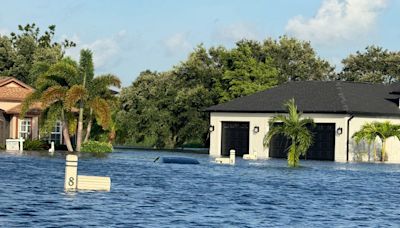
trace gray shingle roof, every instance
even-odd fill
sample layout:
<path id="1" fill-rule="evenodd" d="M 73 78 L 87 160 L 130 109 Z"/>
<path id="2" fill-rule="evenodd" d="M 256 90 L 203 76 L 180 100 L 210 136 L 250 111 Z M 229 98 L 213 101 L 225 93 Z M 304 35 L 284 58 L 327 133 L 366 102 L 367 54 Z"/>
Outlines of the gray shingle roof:
<path id="1" fill-rule="evenodd" d="M 274 88 L 243 97 L 221 104 L 212 106 L 206 109 L 206 111 L 213 112 L 251 112 L 272 113 L 287 112 L 282 105 L 289 99 L 294 98 L 299 110 L 305 113 L 338 113 L 392 116 L 400 116 L 400 110 L 398 106 L 398 101 L 399 95 L 395 94 L 400 90 L 400 85 L 390 85 L 333 81 L 326 82 L 324 81 L 304 81 L 300 82 L 292 82 L 286 83 Z"/>

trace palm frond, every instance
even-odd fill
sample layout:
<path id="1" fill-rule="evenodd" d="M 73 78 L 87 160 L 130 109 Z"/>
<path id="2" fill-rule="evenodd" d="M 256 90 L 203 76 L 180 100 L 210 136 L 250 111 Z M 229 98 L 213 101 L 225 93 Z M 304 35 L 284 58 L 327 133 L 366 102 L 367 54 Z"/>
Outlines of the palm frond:
<path id="1" fill-rule="evenodd" d="M 283 134 L 284 134 L 285 130 L 283 125 L 278 125 L 270 124 L 270 126 L 269 130 L 264 138 L 263 142 L 264 146 L 264 147 L 268 147 L 270 144 L 271 139 L 276 135 Z"/>
<path id="2" fill-rule="evenodd" d="M 87 49 L 82 49 L 80 52 L 80 58 L 79 63 L 80 69 L 82 74 L 85 74 L 86 78 L 86 81 L 90 81 L 93 79 L 94 75 L 93 57 L 92 56 L 93 54 L 91 50 Z M 83 78 L 84 77 L 80 77 L 81 81 Z M 81 84 L 83 84 L 82 81 Z"/>
<path id="3" fill-rule="evenodd" d="M 107 75 L 102 75 L 94 78 L 90 84 L 90 91 L 92 96 L 101 95 L 105 95 L 111 97 L 112 95 L 109 90 L 109 87 L 112 86 L 119 88 L 121 87 L 121 83 L 120 79 L 116 76 L 111 74 L 105 74 Z"/>
<path id="4" fill-rule="evenodd" d="M 313 135 L 307 126 L 315 126 L 314 121 L 310 118 L 302 118 L 302 113 L 298 112 L 294 99 L 290 99 L 284 106 L 288 109 L 288 115 L 277 115 L 270 119 L 269 124 L 270 128 L 264 138 L 264 146 L 268 146 L 273 136 L 278 134 L 282 134 L 291 140 L 291 144 L 289 148 L 288 157 L 288 166 L 298 166 L 299 156 L 304 155 L 313 142 Z"/>
<path id="5" fill-rule="evenodd" d="M 105 129 L 108 129 L 109 126 L 111 121 L 111 113 L 109 105 L 106 100 L 103 99 L 99 97 L 95 97 L 90 103 L 90 107 L 91 106 L 94 112 L 96 119 L 97 123 Z"/>
<path id="6" fill-rule="evenodd" d="M 46 71 L 45 77 L 47 80 L 52 81 L 62 86 L 71 86 L 79 83 L 80 82 L 79 77 L 79 71 L 77 66 L 75 62 L 68 58 L 66 58 L 62 60 L 51 66 L 47 72 Z"/>
<path id="7" fill-rule="evenodd" d="M 62 109 L 62 105 L 60 104 L 54 104 L 42 111 L 40 120 L 39 124 L 40 128 L 40 135 L 43 136 L 48 136 L 52 131 L 57 121 L 61 120 L 60 119 Z"/>
<path id="8" fill-rule="evenodd" d="M 55 102 L 60 100 L 64 100 L 66 92 L 66 90 L 64 87 L 60 86 L 54 86 L 50 87 L 43 92 L 40 100 L 42 103 L 43 107 L 46 107 Z"/>
<path id="9" fill-rule="evenodd" d="M 37 90 L 35 90 L 35 91 L 27 96 L 22 103 L 21 114 L 20 112 L 21 118 L 25 118 L 24 117 L 26 113 L 29 109 L 30 105 L 31 105 L 35 102 L 39 101 L 41 97 L 41 92 Z"/>
<path id="10" fill-rule="evenodd" d="M 87 89 L 81 85 L 74 85 L 67 91 L 65 101 L 65 106 L 67 110 L 71 110 L 72 107 L 80 100 L 82 100 L 86 98 L 87 94 Z"/>

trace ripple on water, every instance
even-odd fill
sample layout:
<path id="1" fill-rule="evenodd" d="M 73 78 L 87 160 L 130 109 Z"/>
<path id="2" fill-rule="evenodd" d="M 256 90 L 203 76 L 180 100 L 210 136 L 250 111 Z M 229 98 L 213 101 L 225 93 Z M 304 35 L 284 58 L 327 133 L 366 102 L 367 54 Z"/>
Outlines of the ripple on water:
<path id="1" fill-rule="evenodd" d="M 79 162 L 79 174 L 111 176 L 112 182 L 112 192 L 91 192 L 63 193 L 64 163 L 64 155 L 49 156 L 45 153 L 8 154 L 0 151 L 0 227 L 80 227 L 84 226 L 143 227 L 265 227 L 273 226 L 296 227 L 369 226 L 395 226 L 400 224 L 400 212 L 397 207 L 400 203 L 400 165 L 364 164 L 303 161 L 300 169 L 288 169 L 284 160 L 275 159 L 264 161 L 246 161 L 239 159 L 236 166 L 219 165 L 212 163 L 207 155 L 185 154 L 201 161 L 200 166 L 153 163 L 154 158 L 160 156 L 183 156 L 177 153 L 144 151 L 121 151 L 102 158 L 83 156 Z"/>

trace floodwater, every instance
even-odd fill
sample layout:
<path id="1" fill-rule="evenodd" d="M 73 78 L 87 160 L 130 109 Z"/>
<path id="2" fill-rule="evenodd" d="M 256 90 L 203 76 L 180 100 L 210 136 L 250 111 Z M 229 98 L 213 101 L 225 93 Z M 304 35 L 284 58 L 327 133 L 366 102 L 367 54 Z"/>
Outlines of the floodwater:
<path id="1" fill-rule="evenodd" d="M 400 165 L 378 164 L 367 164 L 302 161 L 302 168 L 288 169 L 284 160 L 249 161 L 238 159 L 235 166 L 214 164 L 207 155 L 149 151 L 126 151 L 121 150 L 101 158 L 86 155 L 79 160 L 79 174 L 84 175 L 110 176 L 112 183 L 111 192 L 80 192 L 67 194 L 63 191 L 65 160 L 65 155 L 59 154 L 51 157 L 45 153 L 29 152 L 24 154 L 0 152 L 0 227 L 205 227 L 317 227 L 400 226 Z M 158 156 L 185 156 L 198 159 L 201 165 L 162 164 L 152 162 Z"/>

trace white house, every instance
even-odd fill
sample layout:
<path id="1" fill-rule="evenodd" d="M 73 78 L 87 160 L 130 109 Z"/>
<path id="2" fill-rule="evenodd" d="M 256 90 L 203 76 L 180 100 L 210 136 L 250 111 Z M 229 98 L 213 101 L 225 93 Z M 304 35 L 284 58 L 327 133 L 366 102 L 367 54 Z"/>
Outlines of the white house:
<path id="1" fill-rule="evenodd" d="M 269 148 L 263 147 L 263 139 L 269 128 L 268 120 L 276 114 L 286 112 L 283 104 L 293 97 L 299 110 L 304 116 L 313 118 L 316 125 L 314 129 L 314 145 L 307 151 L 306 159 L 338 161 L 338 162 L 355 161 L 365 161 L 373 158 L 371 150 L 366 143 L 356 144 L 351 137 L 366 122 L 390 120 L 393 124 L 400 124 L 400 111 L 399 107 L 400 89 L 400 84 L 385 85 L 381 84 L 359 83 L 335 81 L 326 82 L 318 81 L 304 81 L 302 82 L 289 82 L 274 88 L 247 96 L 235 99 L 226 103 L 213 106 L 206 109 L 210 114 L 210 155 L 216 157 L 229 156 L 229 149 L 235 149 L 238 156 L 245 154 L 255 155 L 259 158 L 286 158 L 286 150 L 288 143 L 285 137 L 279 136 L 273 138 Z M 388 162 L 400 163 L 400 142 L 395 137 L 388 139 L 387 148 Z M 380 149 L 378 144 L 378 155 Z"/>

